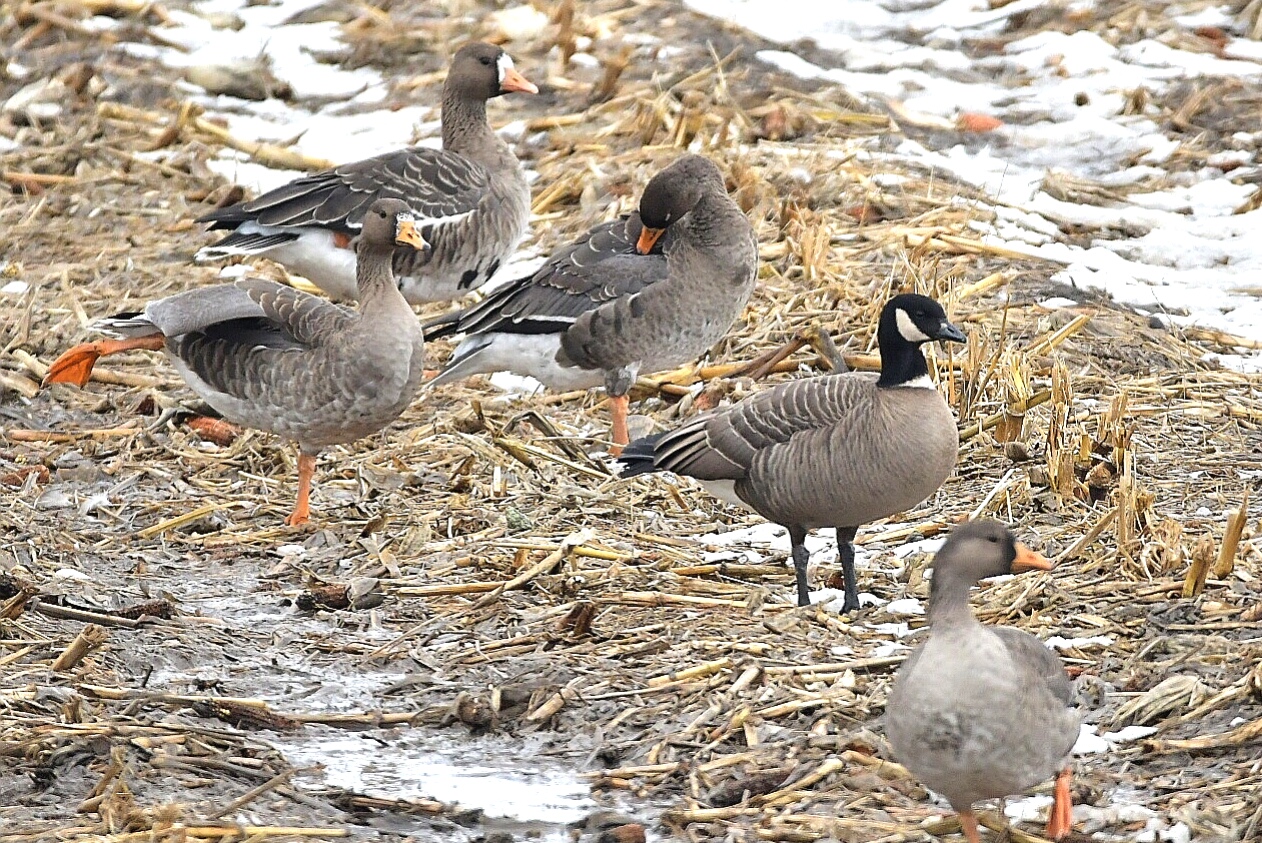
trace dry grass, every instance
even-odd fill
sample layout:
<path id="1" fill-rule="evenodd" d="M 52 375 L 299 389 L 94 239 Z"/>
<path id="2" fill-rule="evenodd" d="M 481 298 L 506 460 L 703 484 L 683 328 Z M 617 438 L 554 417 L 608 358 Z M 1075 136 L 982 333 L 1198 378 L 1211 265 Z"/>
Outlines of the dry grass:
<path id="1" fill-rule="evenodd" d="M 664 478 L 619 481 L 596 456 L 607 421 L 597 392 L 509 399 L 478 379 L 429 394 L 383 435 L 325 454 L 317 478 L 314 533 L 283 528 L 296 477 L 293 453 L 261 433 L 218 444 L 185 425 L 191 395 L 156 354 L 110 360 L 86 391 L 37 389 L 45 366 L 95 318 L 214 277 L 187 259 L 208 237 L 188 221 L 230 191 L 203 164 L 221 143 L 288 166 L 307 166 L 295 149 L 242 145 L 187 106 L 165 72 L 120 55 L 74 24 L 85 9 L 107 8 L 141 33 L 160 35 L 161 6 L 74 2 L 27 5 L 0 27 L 38 72 L 56 73 L 74 93 L 63 121 L 0 128 L 21 145 L 0 157 L 11 200 L 1 207 L 7 278 L 28 282 L 29 293 L 3 298 L 0 546 L 0 734 L 3 843 L 110 835 L 109 840 L 333 835 L 372 812 L 442 815 L 450 805 L 374 798 L 291 783 L 295 770 L 252 732 L 318 724 L 551 734 L 589 773 L 594 788 L 632 805 L 668 804 L 663 823 L 679 839 L 920 841 L 953 832 L 893 760 L 876 724 L 899 656 L 871 656 L 889 637 L 868 624 L 906 620 L 876 608 L 854 619 L 790 607 L 791 571 L 781 559 L 705 561 L 704 534 L 758 521 Z M 1054 311 L 1040 306 L 1054 269 L 982 244 L 967 225 L 987 213 L 983 198 L 932 173 L 891 172 L 867 153 L 899 123 L 838 89 L 809 89 L 759 69 L 739 37 L 657 3 L 559 3 L 552 27 L 533 42 L 511 45 L 520 68 L 551 83 L 541 101 L 512 107 L 531 116 L 523 153 L 536 171 L 534 241 L 544 250 L 632 203 L 649 176 L 687 144 L 715 158 L 759 230 L 763 281 L 743 320 L 701 365 L 640 380 L 640 411 L 661 425 L 775 381 L 826 371 L 827 334 L 856 369 L 875 366 L 874 318 L 894 290 L 937 295 L 970 336 L 962 353 L 932 352 L 936 378 L 958 412 L 963 441 L 958 473 L 922 509 L 861 531 L 863 588 L 884 598 L 926 595 L 922 555 L 898 562 L 891 549 L 971 515 L 1003 518 L 1059 564 L 1056 572 L 989 586 L 975 600 L 981 617 L 1040 634 L 1114 640 L 1063 651 L 1102 730 L 1127 722 L 1158 726 L 1155 738 L 1079 762 L 1079 800 L 1106 807 L 1119 789 L 1205 841 L 1253 839 L 1259 820 L 1259 730 L 1257 516 L 1248 512 L 1262 410 L 1257 380 L 1204 363 L 1205 351 L 1245 343 L 1217 333 L 1176 334 L 1102 300 Z M 264 703 L 269 681 L 249 675 L 279 658 L 321 675 L 392 669 L 442 676 L 380 695 L 371 710 L 339 716 Z M 463 2 L 448 21 L 364 7 L 344 23 L 357 61 L 390 64 L 414 42 L 448 45 L 469 35 Z M 669 65 L 609 34 L 637 27 L 645 6 L 701 39 Z M 183 694 L 146 690 L 146 668 L 241 663 L 250 669 Z M 210 594 L 282 604 L 323 622 L 251 621 L 232 603 L 205 602 Z M 437 54 L 399 80 L 399 96 L 433 97 Z M 1133 20 L 1120 4 L 1085 22 L 1125 39 Z M 561 63 L 580 37 L 595 39 L 596 69 Z M 1093 185 L 1061 180 L 1064 196 L 1109 202 Z M 240 830 L 231 822 L 247 806 L 268 822 Z M 125 93 L 95 104 L 94 78 Z M 753 372 L 749 363 L 789 347 L 780 361 Z"/>

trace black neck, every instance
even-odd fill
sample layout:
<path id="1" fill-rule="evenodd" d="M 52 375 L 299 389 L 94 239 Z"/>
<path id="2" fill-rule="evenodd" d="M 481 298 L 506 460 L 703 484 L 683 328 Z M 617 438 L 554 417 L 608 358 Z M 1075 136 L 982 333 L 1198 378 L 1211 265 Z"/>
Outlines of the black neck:
<path id="1" fill-rule="evenodd" d="M 918 344 L 909 341 L 901 335 L 892 312 L 889 319 L 883 315 L 878 331 L 878 344 L 881 355 L 881 374 L 877 384 L 881 387 L 898 387 L 914 380 L 928 375 L 928 366 Z"/>

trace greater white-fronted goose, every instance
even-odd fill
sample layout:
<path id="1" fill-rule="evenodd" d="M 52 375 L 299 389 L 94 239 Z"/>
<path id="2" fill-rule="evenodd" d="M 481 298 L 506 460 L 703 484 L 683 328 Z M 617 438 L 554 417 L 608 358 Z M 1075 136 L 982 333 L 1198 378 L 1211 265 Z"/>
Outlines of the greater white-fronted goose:
<path id="1" fill-rule="evenodd" d="M 477 305 L 425 325 L 429 338 L 462 332 L 466 337 L 433 383 L 439 384 L 480 373 L 506 371 L 532 376 L 553 389 L 579 389 L 604 384 L 612 407 L 614 444 L 627 444 L 627 393 L 639 374 L 665 370 L 694 359 L 723 337 L 744 309 L 757 278 L 757 245 L 751 224 L 729 195 L 718 167 L 704 156 L 684 155 L 652 178 L 642 194 L 637 214 L 592 228 L 583 238 L 555 252 L 539 271 L 501 287 Z"/>
<path id="2" fill-rule="evenodd" d="M 969 589 L 982 579 L 1003 574 L 1052 568 L 1048 560 L 1018 542 L 1004 525 L 990 521 L 964 523 L 953 531 L 934 559 L 928 614 L 930 637 L 901 665 L 887 704 L 886 733 L 897 758 L 930 789 L 948 798 L 970 843 L 980 843 L 977 820 L 971 809 L 975 802 L 1017 794 L 1057 774 L 1054 801 L 1047 828 L 1048 836 L 1059 841 L 1071 831 L 1070 770 L 1064 765 L 1080 732 L 1080 716 L 1070 705 L 1073 689 L 1060 659 L 1032 635 L 1010 627 L 985 627 L 973 616 L 968 603 Z"/>
<path id="3" fill-rule="evenodd" d="M 229 421 L 278 434 L 299 444 L 299 496 L 287 523 L 294 526 L 309 520 L 309 493 L 317 454 L 326 446 L 347 443 L 382 429 L 410 404 L 423 378 L 423 334 L 419 321 L 400 293 L 391 269 L 391 258 L 398 243 L 420 251 L 426 246 L 405 204 L 397 199 L 379 199 L 366 212 L 356 248 L 359 312 L 267 280 L 251 278 L 194 290 L 150 302 L 142 313 L 121 315 L 97 324 L 127 338 L 83 344 L 67 351 L 51 365 L 44 384 L 64 382 L 86 385 L 98 357 L 137 348 L 165 349 L 188 385 Z"/>
<path id="4" fill-rule="evenodd" d="M 404 200 L 430 250 L 399 249 L 394 253 L 394 270 L 405 299 L 413 304 L 458 298 L 490 279 L 523 235 L 529 218 L 530 192 L 519 163 L 506 143 L 488 126 L 486 100 L 510 92 L 537 93 L 537 88 L 514 69 L 511 57 L 496 45 L 473 41 L 454 55 L 442 92 L 442 149 L 411 147 L 303 177 L 246 202 L 215 210 L 198 220 L 211 223 L 210 230 L 231 230 L 224 239 L 197 252 L 198 261 L 238 255 L 264 255 L 305 277 L 336 299 L 355 299 L 357 290 L 355 253 L 349 248 L 367 208 L 379 197 Z"/>
<path id="5" fill-rule="evenodd" d="M 933 494 L 951 473 L 958 453 L 958 432 L 953 414 L 930 380 L 920 345 L 935 340 L 965 342 L 964 334 L 949 322 L 940 304 L 923 295 L 905 294 L 893 297 L 883 308 L 877 333 L 882 362 L 882 374 L 846 373 L 794 381 L 776 386 L 729 407 L 694 418 L 677 429 L 635 441 L 622 453 L 623 477 L 663 470 L 694 478 L 717 497 L 748 508 L 789 529 L 799 605 L 808 605 L 806 531 L 835 525 L 845 585 L 844 612 L 859 608 L 853 542 L 859 525 L 909 509 Z"/>

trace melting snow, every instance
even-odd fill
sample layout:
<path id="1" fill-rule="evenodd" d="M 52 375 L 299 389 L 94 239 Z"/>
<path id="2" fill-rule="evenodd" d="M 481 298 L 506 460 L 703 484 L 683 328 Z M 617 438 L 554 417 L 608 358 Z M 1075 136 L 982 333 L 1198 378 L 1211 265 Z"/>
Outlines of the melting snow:
<path id="1" fill-rule="evenodd" d="M 1232 138 L 1239 148 L 1219 151 L 1200 171 L 1168 173 L 1153 167 L 1167 161 L 1180 146 L 1155 123 L 1156 105 L 1139 115 L 1124 113 L 1128 92 L 1141 87 L 1157 93 L 1180 81 L 1200 77 L 1235 77 L 1256 83 L 1262 76 L 1262 45 L 1230 36 L 1220 57 L 1176 49 L 1150 39 L 1116 48 L 1092 32 L 1042 32 L 1007 44 L 1001 54 L 969 58 L 959 48 L 964 39 L 1000 33 L 1009 19 L 1043 5 L 1041 0 L 1019 0 L 996 9 L 983 0 L 944 0 L 931 4 L 880 4 L 859 0 L 840 0 L 825 8 L 812 0 L 687 0 L 694 9 L 738 24 L 780 43 L 806 38 L 838 55 L 835 61 L 817 65 L 785 50 L 764 50 L 757 58 L 802 78 L 827 80 L 878 101 L 929 126 L 950 127 L 961 113 L 980 111 L 1006 121 L 997 131 L 946 149 L 930 149 L 909 138 L 890 153 L 869 150 L 897 162 L 946 171 L 984 191 L 993 201 L 997 220 L 974 225 L 986 241 L 1063 265 L 1055 280 L 1108 292 L 1120 301 L 1168 315 L 1176 325 L 1202 325 L 1262 341 L 1262 299 L 1240 289 L 1262 269 L 1261 210 L 1234 213 L 1254 191 L 1256 136 L 1246 132 Z M 1151 176 L 1160 187 L 1118 197 L 1108 208 L 1057 200 L 1042 188 L 1049 171 L 1121 186 Z M 1084 247 L 1063 242 L 1060 226 L 1113 228 Z M 1211 8 L 1177 19 L 1185 27 L 1231 23 L 1228 10 Z M 1258 369 L 1258 353 L 1218 356 L 1222 364 L 1246 370 Z"/>

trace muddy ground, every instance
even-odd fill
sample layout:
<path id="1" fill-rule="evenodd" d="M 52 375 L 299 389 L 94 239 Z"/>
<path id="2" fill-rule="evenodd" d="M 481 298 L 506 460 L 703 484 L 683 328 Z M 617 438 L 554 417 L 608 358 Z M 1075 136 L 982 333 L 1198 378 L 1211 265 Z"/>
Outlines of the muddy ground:
<path id="1" fill-rule="evenodd" d="M 310 530 L 282 526 L 296 488 L 294 452 L 260 432 L 219 444 L 186 423 L 203 409 L 158 354 L 112 359 L 88 389 L 37 389 L 44 368 L 98 317 L 217 277 L 190 256 L 213 238 L 190 221 L 232 193 L 204 164 L 219 145 L 176 119 L 189 96 L 172 70 L 125 55 L 74 22 L 85 7 L 69 2 L 54 16 L 6 5 L 0 42 L 32 75 L 0 79 L 0 99 L 41 77 L 66 85 L 57 118 L 0 117 L 0 132 L 17 146 L 0 154 L 0 262 L 4 276 L 0 414 L 0 843 L 66 839 L 301 838 L 338 833 L 428 841 L 597 838 L 712 840 L 928 840 L 954 832 L 921 788 L 892 765 L 879 720 L 900 652 L 883 650 L 901 616 L 872 606 L 851 617 L 794 608 L 783 550 L 738 557 L 706 536 L 760 523 L 686 483 L 612 478 L 601 456 L 608 419 L 599 394 L 507 396 L 481 379 L 430 392 L 384 433 L 321 458 Z M 824 151 L 871 148 L 917 130 L 844 93 L 768 72 L 752 58 L 760 41 L 664 2 L 568 5 L 545 32 L 509 45 L 519 66 L 545 89 L 492 115 L 531 121 L 517 152 L 552 191 L 526 244 L 544 249 L 630 202 L 651 173 L 690 140 L 720 161 L 761 236 L 764 282 L 746 317 L 711 354 L 713 364 L 747 362 L 814 326 L 856 356 L 872 350 L 872 320 L 889 289 L 914 288 L 942 296 L 971 337 L 968 351 L 937 362 L 965 434 L 958 473 L 922 508 L 861 531 L 863 588 L 883 600 L 925 595 L 924 554 L 893 551 L 970 513 L 1000 516 L 1059 564 L 1057 571 L 984 588 L 975 603 L 984 618 L 1063 638 L 1087 720 L 1104 732 L 1139 723 L 1156 733 L 1077 760 L 1078 839 L 1135 840 L 1182 823 L 1194 841 L 1256 840 L 1259 832 L 1259 675 L 1257 509 L 1249 506 L 1233 553 L 1229 515 L 1257 485 L 1262 407 L 1255 378 L 1216 369 L 1204 344 L 1090 294 L 1051 283 L 1056 267 L 970 247 L 967 214 L 922 173 L 884 190 L 870 158 L 826 159 Z M 477 2 L 444 10 L 383 7 L 392 23 L 333 4 L 325 12 L 345 21 L 349 48 L 329 61 L 374 65 L 401 80 L 396 96 L 436 103 L 437 87 L 403 83 L 441 68 L 452 43 L 494 32 Z M 808 345 L 761 383 L 740 372 L 708 372 L 706 399 L 738 398 L 771 382 L 825 370 Z M 695 411 L 691 376 L 640 385 L 638 413 L 665 424 Z M 162 30 L 157 10 L 105 3 L 123 39 L 149 40 Z M 555 48 L 574 33 L 594 37 L 601 68 L 562 67 Z M 667 67 L 636 35 L 685 46 Z M 812 578 L 824 583 L 836 567 L 824 552 Z M 1190 566 L 1210 571 L 1202 589 L 1186 586 Z M 1071 296 L 1077 307 L 1040 307 L 1049 295 Z M 1039 824 L 1026 821 L 1013 839 L 1038 840 Z"/>

